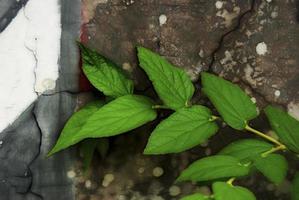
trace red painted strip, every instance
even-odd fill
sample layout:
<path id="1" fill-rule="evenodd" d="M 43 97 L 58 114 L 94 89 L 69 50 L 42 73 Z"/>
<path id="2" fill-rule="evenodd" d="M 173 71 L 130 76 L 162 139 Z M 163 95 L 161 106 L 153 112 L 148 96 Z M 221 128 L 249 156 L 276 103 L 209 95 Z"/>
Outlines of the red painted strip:
<path id="1" fill-rule="evenodd" d="M 80 53 L 80 59 L 79 64 L 80 70 L 79 81 L 79 85 L 80 91 L 84 92 L 93 90 L 92 89 L 92 85 L 91 84 L 86 77 L 83 72 L 82 67 L 82 58 Z M 88 39 L 86 24 L 84 22 L 81 26 L 80 35 L 80 41 L 83 43 L 87 43 Z M 85 18 L 84 14 L 84 10 L 85 6 L 84 5 L 84 0 L 82 4 L 81 17 L 82 18 L 81 20 L 82 22 L 86 21 L 83 19 Z"/>

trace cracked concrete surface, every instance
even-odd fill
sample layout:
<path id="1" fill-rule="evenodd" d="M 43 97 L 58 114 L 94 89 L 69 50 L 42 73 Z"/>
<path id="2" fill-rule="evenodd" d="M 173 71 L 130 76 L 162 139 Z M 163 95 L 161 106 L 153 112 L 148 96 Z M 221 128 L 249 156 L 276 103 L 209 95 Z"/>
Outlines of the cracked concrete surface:
<path id="1" fill-rule="evenodd" d="M 61 19 L 62 23 L 61 39 L 61 52 L 59 76 L 54 90 L 48 91 L 41 95 L 38 90 L 35 90 L 37 96 L 40 95 L 36 101 L 26 109 L 14 123 L 0 133 L 0 200 L 31 200 L 74 199 L 73 181 L 67 178 L 66 172 L 72 167 L 75 160 L 73 150 L 66 151 L 52 158 L 46 158 L 46 154 L 57 138 L 62 128 L 66 121 L 74 111 L 76 107 L 78 87 L 78 78 L 80 72 L 78 68 L 78 51 L 75 44 L 80 26 L 80 2 L 71 0 L 62 0 L 60 7 L 62 11 Z M 18 12 L 27 1 L 22 0 L 18 1 L 12 1 L 0 0 L 0 11 L 1 30 L 4 30 L 10 24 L 2 22 L 6 18 L 6 22 L 12 21 Z M 39 33 L 38 36 L 34 36 L 33 43 L 26 43 L 22 45 L 33 55 L 35 62 L 34 69 L 35 79 L 37 79 L 37 66 L 44 64 L 45 58 L 42 58 L 37 54 L 41 47 L 37 43 L 37 39 L 44 34 Z M 31 10 L 26 13 L 27 20 L 31 20 L 29 14 L 32 15 Z M 35 22 L 29 22 L 35 24 Z"/>

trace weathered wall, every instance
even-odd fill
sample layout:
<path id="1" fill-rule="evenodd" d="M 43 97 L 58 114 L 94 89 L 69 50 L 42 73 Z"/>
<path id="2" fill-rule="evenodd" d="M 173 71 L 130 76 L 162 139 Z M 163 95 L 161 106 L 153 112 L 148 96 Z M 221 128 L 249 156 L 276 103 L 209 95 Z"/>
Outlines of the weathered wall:
<path id="1" fill-rule="evenodd" d="M 73 181 L 67 177 L 67 172 L 72 169 L 74 161 L 74 155 L 71 150 L 50 158 L 46 158 L 46 154 L 56 140 L 64 124 L 75 109 L 77 104 L 78 80 L 79 75 L 78 62 L 78 51 L 74 41 L 79 37 L 80 23 L 80 0 L 70 0 L 54 1 L 24 0 L 18 1 L 0 0 L 0 55 L 1 85 L 0 90 L 1 94 L 0 109 L 1 115 L 0 152 L 0 200 L 33 200 L 37 199 L 54 200 L 75 199 Z"/>
<path id="2" fill-rule="evenodd" d="M 198 77 L 201 71 L 208 70 L 225 77 L 239 84 L 251 94 L 261 108 L 267 103 L 275 103 L 283 106 L 294 116 L 299 116 L 299 94 L 298 90 L 299 76 L 299 44 L 298 1 L 292 0 L 283 1 L 275 0 L 230 0 L 226 1 L 214 0 L 82 0 L 82 10 L 79 0 L 61 0 L 61 39 L 59 55 L 59 65 L 51 64 L 53 70 L 58 73 L 58 77 L 50 76 L 51 81 L 57 78 L 54 89 L 48 80 L 43 90 L 36 90 L 34 70 L 40 60 L 36 58 L 37 47 L 29 42 L 29 49 L 24 47 L 25 54 L 30 60 L 26 63 L 12 56 L 10 64 L 18 69 L 25 69 L 32 82 L 20 79 L 14 82 L 17 86 L 27 84 L 32 98 L 9 119 L 1 112 L 0 116 L 7 121 L 2 126 L 18 118 L 12 125 L 0 133 L 0 200 L 37 199 L 61 200 L 72 199 L 85 200 L 89 199 L 114 200 L 150 200 L 179 199 L 180 195 L 198 191 L 209 193 L 209 188 L 196 185 L 190 183 L 174 185 L 175 178 L 189 163 L 203 156 L 213 154 L 230 141 L 239 137 L 228 126 L 211 140 L 205 144 L 183 153 L 175 155 L 150 157 L 141 155 L 148 137 L 155 123 L 143 127 L 126 134 L 110 139 L 111 147 L 105 160 L 97 156 L 93 163 L 93 168 L 88 176 L 83 175 L 80 162 L 75 162 L 74 149 L 65 151 L 47 159 L 45 155 L 56 139 L 65 122 L 78 105 L 78 94 L 79 71 L 77 67 L 78 55 L 74 42 L 79 36 L 81 10 L 83 18 L 83 34 L 81 38 L 88 46 L 92 47 L 113 60 L 130 73 L 135 82 L 138 92 L 145 92 L 151 94 L 150 83 L 138 65 L 136 57 L 135 46 L 140 45 L 153 49 L 166 57 L 173 63 L 186 70 L 199 88 Z M 278 187 L 268 183 L 262 176 L 257 175 L 240 183 L 254 190 L 259 199 L 288 199 L 289 179 Z M 0 0 L 0 40 L 16 18 L 18 13 L 23 12 L 27 0 L 14 1 Z M 15 92 L 18 96 L 8 96 L 2 91 L 11 91 L 4 87 L 0 88 L 2 102 L 21 102 L 28 93 Z M 258 127 L 267 131 L 263 117 L 253 122 Z M 299 167 L 292 159 L 290 165 L 291 170 L 290 175 Z M 39 37 L 51 37 L 51 32 L 40 32 Z M 1 70 L 10 70 L 2 61 Z M 0 52 L 0 56 L 8 53 L 4 47 Z M 1 80 L 1 86 L 6 84 L 5 75 Z M 30 17 L 24 20 L 32 24 Z M 200 98 L 201 94 L 197 92 L 196 99 Z M 7 109 L 0 101 L 0 107 Z M 19 60 L 18 66 L 14 60 Z M 27 31 L 29 26 L 22 29 Z M 16 118 L 24 110 L 23 114 Z"/>

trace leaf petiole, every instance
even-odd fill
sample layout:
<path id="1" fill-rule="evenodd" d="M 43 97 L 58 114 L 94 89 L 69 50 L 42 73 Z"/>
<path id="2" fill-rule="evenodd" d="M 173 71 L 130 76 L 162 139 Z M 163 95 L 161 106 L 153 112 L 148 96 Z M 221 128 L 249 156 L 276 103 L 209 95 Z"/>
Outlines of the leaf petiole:
<path id="1" fill-rule="evenodd" d="M 280 150 L 285 150 L 286 148 L 286 146 L 284 145 L 280 145 L 275 147 L 274 147 L 268 151 L 265 152 L 261 154 L 262 157 L 266 157 L 270 154 Z"/>
<path id="2" fill-rule="evenodd" d="M 152 108 L 155 109 L 171 109 L 167 106 L 163 105 L 153 105 Z"/>
<path id="3" fill-rule="evenodd" d="M 232 178 L 230 178 L 226 183 L 232 186 L 233 186 L 233 183 L 235 179 L 234 177 Z"/>
<path id="4" fill-rule="evenodd" d="M 279 146 L 284 146 L 282 147 L 286 148 L 284 144 L 281 143 L 277 140 L 257 130 L 253 128 L 248 125 L 246 125 L 245 129 L 248 131 L 253 133 L 273 143 Z"/>
<path id="5" fill-rule="evenodd" d="M 214 121 L 218 119 L 220 119 L 220 117 L 212 115 L 210 119 L 208 120 L 210 121 Z"/>

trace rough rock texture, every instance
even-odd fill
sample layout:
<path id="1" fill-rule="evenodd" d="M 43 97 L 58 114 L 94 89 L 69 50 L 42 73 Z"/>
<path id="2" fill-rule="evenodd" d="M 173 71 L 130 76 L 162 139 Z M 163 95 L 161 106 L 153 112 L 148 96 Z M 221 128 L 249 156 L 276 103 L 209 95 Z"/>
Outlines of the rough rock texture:
<path id="1" fill-rule="evenodd" d="M 264 98 L 265 101 L 285 105 L 291 103 L 298 104 L 299 96 L 298 86 L 299 80 L 299 53 L 298 49 L 299 43 L 299 37 L 297 36 L 299 31 L 299 24 L 297 16 L 298 10 L 297 8 L 298 2 L 294 1 L 283 2 L 281 1 L 274 1 L 270 3 L 263 1 L 256 5 L 254 14 L 247 17 L 246 22 L 242 23 L 239 29 L 231 34 L 226 39 L 221 49 L 216 55 L 216 60 L 212 66 L 214 71 L 229 79 L 239 79 L 249 86 L 253 93 L 257 93 Z M 265 54 L 262 53 L 263 49 L 265 49 Z"/>
<path id="2" fill-rule="evenodd" d="M 206 70 L 218 74 L 239 84 L 251 95 L 261 109 L 268 103 L 278 104 L 289 110 L 292 115 L 299 117 L 298 94 L 299 45 L 298 38 L 298 1 L 234 0 L 223 1 L 209 0 L 177 0 L 173 1 L 165 0 L 101 0 L 95 1 L 83 0 L 84 42 L 118 63 L 121 67 L 130 72 L 137 86 L 138 91 L 148 92 L 150 84 L 144 74 L 138 67 L 136 58 L 135 45 L 141 45 L 152 49 L 166 57 L 174 64 L 185 69 L 194 81 L 198 80 L 199 73 Z M 77 199 L 125 200 L 134 199 L 150 200 L 177 199 L 183 194 L 198 190 L 209 194 L 209 188 L 189 184 L 173 185 L 175 179 L 181 170 L 194 160 L 206 155 L 214 154 L 231 141 L 241 137 L 250 137 L 250 134 L 238 134 L 227 126 L 204 147 L 197 147 L 187 152 L 177 155 L 152 157 L 142 156 L 142 151 L 144 147 L 149 133 L 153 128 L 153 124 L 141 130 L 134 131 L 135 135 L 129 134 L 111 139 L 111 149 L 106 159 L 102 160 L 96 159 L 90 176 L 84 177 L 80 171 L 81 165 L 77 165 Z M 270 184 L 262 175 L 258 174 L 252 177 L 239 181 L 240 184 L 252 189 L 259 199 L 289 199 L 288 192 L 290 183 L 288 179 L 278 187 Z M 258 119 L 253 121 L 254 126 L 265 131 L 270 130 L 263 115 Z M 298 167 L 298 161 L 290 156 L 290 178 Z M 163 175 L 156 177 L 154 171 L 161 172 L 160 166 L 164 171 Z"/>
<path id="3" fill-rule="evenodd" d="M 56 90 L 42 95 L 9 127 L 0 133 L 0 200 L 49 200 L 58 199 L 56 200 L 74 199 L 74 184 L 67 176 L 67 171 L 71 169 L 75 160 L 73 150 L 66 151 L 54 157 L 46 158 L 46 154 L 56 140 L 62 128 L 66 121 L 74 111 L 77 105 L 77 95 L 73 93 L 78 91 L 79 74 L 78 61 L 78 51 L 75 44 L 80 28 L 80 0 L 61 0 L 62 17 L 62 34 L 61 47 L 60 72 Z M 14 1 L 0 0 L 0 30 L 3 31 L 22 6 L 27 2 L 26 0 Z"/>
<path id="4" fill-rule="evenodd" d="M 132 71 L 133 76 L 136 80 L 137 86 L 141 88 L 145 85 L 144 77 L 137 67 L 135 49 L 136 45 L 142 45 L 152 49 L 165 56 L 179 66 L 184 67 L 196 80 L 196 77 L 203 67 L 209 65 L 211 53 L 217 48 L 221 36 L 230 30 L 237 24 L 237 17 L 241 14 L 249 10 L 251 5 L 248 1 L 240 1 L 240 3 L 228 3 L 225 10 L 217 10 L 214 1 L 194 1 L 190 0 L 172 1 L 130 1 L 114 0 L 99 4 L 95 7 L 94 16 L 85 26 L 87 30 L 86 34 L 89 40 L 88 44 L 117 62 L 121 66 Z M 161 24 L 159 19 L 162 15 L 167 17 L 165 24 Z M 91 6 L 86 2 L 85 7 Z"/>

